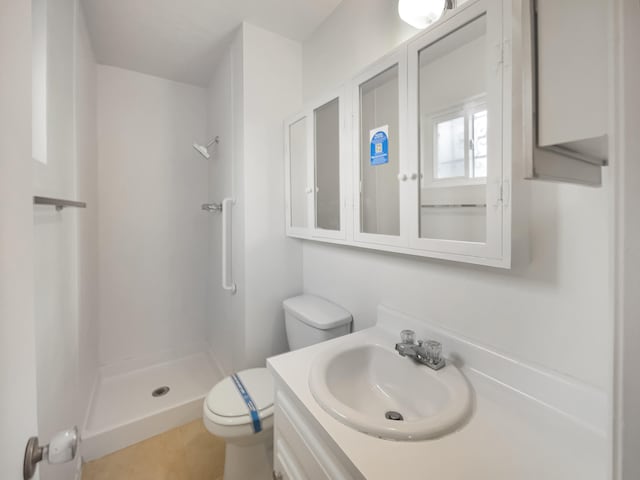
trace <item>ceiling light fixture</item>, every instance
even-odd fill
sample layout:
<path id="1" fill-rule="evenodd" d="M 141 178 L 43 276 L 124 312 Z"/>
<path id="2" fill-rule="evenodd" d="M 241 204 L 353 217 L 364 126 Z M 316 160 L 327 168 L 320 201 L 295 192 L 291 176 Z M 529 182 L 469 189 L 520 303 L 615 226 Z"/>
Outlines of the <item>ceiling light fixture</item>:
<path id="1" fill-rule="evenodd" d="M 456 6 L 454 0 L 399 0 L 398 5 L 398 13 L 401 19 L 413 27 L 420 29 L 424 29 L 439 19 L 443 15 L 446 10 L 452 9 Z"/>

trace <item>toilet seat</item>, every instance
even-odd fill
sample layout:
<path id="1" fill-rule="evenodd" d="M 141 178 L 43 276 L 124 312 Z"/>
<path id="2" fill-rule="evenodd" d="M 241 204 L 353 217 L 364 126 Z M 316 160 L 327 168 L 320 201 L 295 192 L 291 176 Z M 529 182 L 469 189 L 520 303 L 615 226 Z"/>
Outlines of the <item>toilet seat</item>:
<path id="1" fill-rule="evenodd" d="M 206 419 L 216 425 L 223 427 L 247 427 L 238 429 L 248 434 L 252 433 L 252 419 L 246 404 L 230 376 L 225 378 L 214 386 L 207 396 L 204 403 L 204 411 Z M 270 372 L 265 368 L 255 368 L 241 371 L 237 373 L 256 406 L 263 428 L 268 428 L 272 423 L 271 419 L 274 409 L 274 383 Z"/>

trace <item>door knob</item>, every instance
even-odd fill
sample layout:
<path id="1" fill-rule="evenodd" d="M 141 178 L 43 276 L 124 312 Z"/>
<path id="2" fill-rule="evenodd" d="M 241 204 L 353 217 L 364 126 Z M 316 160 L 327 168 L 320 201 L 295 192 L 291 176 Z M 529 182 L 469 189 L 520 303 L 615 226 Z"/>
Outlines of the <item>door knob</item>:
<path id="1" fill-rule="evenodd" d="M 405 181 L 409 178 L 408 177 L 406 173 L 399 173 L 397 176 L 398 180 L 401 181 Z"/>
<path id="2" fill-rule="evenodd" d="M 69 462 L 75 459 L 80 441 L 80 438 L 77 427 L 73 428 L 56 434 L 48 445 L 40 446 L 38 437 L 31 437 L 28 441 L 25 451 L 23 467 L 23 480 L 29 480 L 34 476 L 38 463 L 44 459 L 51 464 L 57 464 Z"/>

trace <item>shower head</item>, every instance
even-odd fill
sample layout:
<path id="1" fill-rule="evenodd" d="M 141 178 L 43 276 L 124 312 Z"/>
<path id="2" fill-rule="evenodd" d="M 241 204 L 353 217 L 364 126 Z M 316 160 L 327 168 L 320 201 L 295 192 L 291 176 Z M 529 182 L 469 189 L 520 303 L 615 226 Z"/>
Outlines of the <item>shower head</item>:
<path id="1" fill-rule="evenodd" d="M 208 151 L 207 147 L 195 143 L 191 146 L 193 146 L 193 148 L 205 158 L 210 160 L 210 155 Z"/>
<path id="2" fill-rule="evenodd" d="M 208 149 L 211 145 L 219 143 L 219 138 L 220 137 L 216 136 L 204 146 L 197 143 L 193 143 L 192 147 L 206 159 L 210 159 L 212 157 L 211 156 Z"/>

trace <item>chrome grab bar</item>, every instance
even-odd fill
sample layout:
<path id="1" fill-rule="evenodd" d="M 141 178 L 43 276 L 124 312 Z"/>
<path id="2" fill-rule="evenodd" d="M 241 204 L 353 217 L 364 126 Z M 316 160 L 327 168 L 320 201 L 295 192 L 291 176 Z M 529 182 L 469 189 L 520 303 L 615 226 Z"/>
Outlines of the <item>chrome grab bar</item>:
<path id="1" fill-rule="evenodd" d="M 62 199 L 47 197 L 37 196 L 33 196 L 33 203 L 36 205 L 48 205 L 55 206 L 56 211 L 61 211 L 62 209 L 67 207 L 86 208 L 86 203 L 84 202 L 74 201 Z"/>
<path id="2" fill-rule="evenodd" d="M 231 234 L 232 230 L 232 207 L 235 202 L 232 198 L 225 198 L 221 203 L 222 214 L 222 288 L 234 295 L 237 291 L 236 285 L 232 280 L 232 255 L 231 242 L 232 238 Z"/>
<path id="3" fill-rule="evenodd" d="M 212 212 L 216 213 L 218 212 L 222 212 L 222 204 L 212 203 L 208 203 L 210 204 L 202 204 L 201 209 L 208 212 Z"/>

